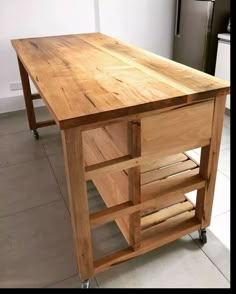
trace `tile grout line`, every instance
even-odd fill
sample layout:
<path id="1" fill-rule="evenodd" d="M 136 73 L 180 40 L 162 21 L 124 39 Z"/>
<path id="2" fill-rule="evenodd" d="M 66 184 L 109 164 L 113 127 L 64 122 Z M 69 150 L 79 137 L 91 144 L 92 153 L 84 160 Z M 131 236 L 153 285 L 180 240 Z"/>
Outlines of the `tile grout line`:
<path id="1" fill-rule="evenodd" d="M 13 132 L 0 134 L 0 137 L 9 136 L 9 135 L 13 135 L 24 132 L 29 132 L 32 130 L 26 129 L 25 130 L 15 131 Z"/>
<path id="2" fill-rule="evenodd" d="M 211 262 L 217 269 L 222 275 L 229 283 L 230 285 L 231 283 L 229 279 L 228 281 L 228 279 L 224 274 L 214 262 L 206 253 L 202 248 L 201 245 L 200 247 L 198 243 L 191 235 L 190 233 L 189 235 L 194 242 L 204 254 Z"/>
<path id="3" fill-rule="evenodd" d="M 231 213 L 231 210 L 230 209 L 226 211 L 219 214 L 213 216 L 212 219 L 212 221 L 215 217 L 222 216 L 223 214 L 230 213 Z M 209 229 L 210 229 L 210 228 L 209 227 Z"/>
<path id="4" fill-rule="evenodd" d="M 224 176 L 229 180 L 231 180 L 231 178 L 223 173 L 223 172 L 218 169 L 217 172 L 218 172 L 222 175 Z"/>
<path id="5" fill-rule="evenodd" d="M 14 213 L 2 216 L 0 216 L 0 220 L 1 219 L 14 216 L 21 213 L 26 212 L 33 209 L 49 205 L 56 202 L 63 200 L 61 199 L 55 199 L 57 200 L 53 200 L 49 202 L 42 204 L 31 207 L 18 211 Z"/>
<path id="6" fill-rule="evenodd" d="M 43 148 L 45 153 L 46 153 L 46 157 L 52 172 L 55 180 L 57 184 L 58 188 L 60 192 L 60 194 L 69 213 L 70 216 L 70 212 L 69 207 L 68 207 L 63 195 L 63 193 L 61 189 L 57 178 L 52 165 L 50 161 L 49 156 L 47 155 L 45 147 L 43 143 L 42 144 Z M 54 156 L 56 154 L 55 152 Z M 50 156 L 52 156 L 51 154 Z"/>
<path id="7" fill-rule="evenodd" d="M 47 157 L 46 153 L 45 155 L 41 156 L 38 157 L 38 158 L 25 161 L 12 164 L 8 164 L 6 165 L 0 166 L 0 169 L 6 168 L 19 165 L 26 164 L 31 162 L 38 161 L 44 159 L 48 158 Z"/>
<path id="8" fill-rule="evenodd" d="M 65 278 L 61 280 L 57 280 L 52 283 L 48 284 L 45 285 L 40 288 L 47 288 L 56 284 L 59 283 L 63 282 L 71 278 L 73 278 L 79 275 L 77 274 L 70 276 Z"/>
<path id="9" fill-rule="evenodd" d="M 96 283 L 98 288 L 100 288 L 99 284 L 96 277 L 94 275 L 94 279 Z"/>

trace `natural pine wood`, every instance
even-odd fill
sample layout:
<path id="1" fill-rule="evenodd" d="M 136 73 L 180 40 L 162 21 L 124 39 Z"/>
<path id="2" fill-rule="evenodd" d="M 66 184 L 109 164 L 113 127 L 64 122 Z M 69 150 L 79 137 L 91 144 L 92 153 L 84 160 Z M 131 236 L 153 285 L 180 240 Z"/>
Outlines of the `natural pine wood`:
<path id="1" fill-rule="evenodd" d="M 31 96 L 31 91 L 29 79 L 27 72 L 21 61 L 19 57 L 18 58 L 18 62 L 21 79 L 24 96 L 27 113 L 28 118 L 29 128 L 32 130 L 37 128 L 37 125 L 34 110 L 33 102 Z"/>
<path id="2" fill-rule="evenodd" d="M 161 180 L 152 182 L 148 184 L 142 186 L 142 201 L 143 201 L 154 198 L 158 196 L 175 192 L 180 191 L 178 192 L 186 193 L 205 187 L 205 181 L 199 174 L 199 168 L 195 168 L 194 170 Z"/>
<path id="3" fill-rule="evenodd" d="M 176 154 L 161 158 L 155 159 L 155 161 L 150 161 L 144 165 L 141 166 L 142 173 L 144 176 L 145 172 L 150 172 L 154 170 L 174 164 L 183 162 L 187 160 L 188 158 L 185 154 L 181 153 L 177 154 Z"/>
<path id="4" fill-rule="evenodd" d="M 94 274 L 92 247 L 88 204 L 84 168 L 84 164 L 81 129 L 77 128 L 66 130 L 61 132 L 64 152 L 66 174 L 67 178 L 67 184 L 69 195 L 69 200 L 71 217 L 77 258 L 78 263 L 77 263 L 80 276 L 82 280 L 88 279 Z"/>
<path id="5" fill-rule="evenodd" d="M 229 83 L 201 72 L 129 45 L 99 33 L 61 36 L 12 40 L 12 44 L 44 101 L 58 124 L 62 129 L 66 128 L 125 116 L 177 105 L 210 98 L 220 94 L 225 96 L 229 91 Z"/>
<path id="6" fill-rule="evenodd" d="M 141 180 L 142 185 L 144 185 L 161 179 L 166 178 L 172 175 L 173 175 L 190 170 L 191 170 L 198 166 L 193 162 L 191 160 L 187 160 L 187 161 L 182 162 L 166 167 L 162 169 L 156 169 L 146 173 L 142 174 L 142 182 Z"/>
<path id="7" fill-rule="evenodd" d="M 41 94 L 35 93 L 37 94 L 32 94 L 31 97 L 32 100 L 35 100 L 42 99 L 40 95 Z"/>
<path id="8" fill-rule="evenodd" d="M 201 150 L 200 169 L 200 173 L 202 177 L 206 180 L 207 184 L 205 188 L 199 190 L 197 194 L 196 211 L 196 216 L 202 223 L 202 228 L 206 227 L 210 225 L 214 194 L 215 185 L 220 148 L 224 116 L 224 111 L 225 107 L 226 97 L 216 97 L 215 100 L 214 114 L 213 123 L 212 136 L 210 145 L 206 146 Z"/>
<path id="9" fill-rule="evenodd" d="M 128 180 L 129 196 L 129 200 L 135 205 L 140 204 L 141 200 L 141 170 L 140 166 L 136 166 L 128 169 Z M 141 121 L 133 121 L 128 124 L 128 150 L 130 155 L 134 158 L 141 156 Z M 141 215 L 139 210 L 129 216 L 129 228 L 130 240 L 132 248 L 136 250 L 140 247 L 141 231 Z"/>
<path id="10" fill-rule="evenodd" d="M 185 201 L 185 198 L 182 193 L 176 192 L 174 193 L 166 194 L 144 202 L 142 202 L 139 204 L 133 205 L 131 201 L 128 201 L 124 203 L 108 208 L 90 215 L 90 223 L 92 227 L 95 227 L 111 221 L 124 216 L 130 214 L 134 213 L 138 211 L 144 211 L 150 208 L 155 208 L 155 210 L 159 210 L 168 207 L 177 203 Z"/>
<path id="11" fill-rule="evenodd" d="M 135 47 L 99 33 L 12 40 L 18 59 L 30 128 L 44 127 L 55 123 L 61 128 L 70 203 L 70 207 L 78 266 L 81 279 L 88 279 L 95 273 L 105 270 L 118 263 L 159 247 L 198 229 L 208 226 L 210 222 L 224 112 L 225 96 L 230 92 L 229 83 L 214 77 Z M 116 219 L 116 221 L 130 247 L 93 262 L 91 239 L 91 228 Z M 87 196 L 85 185 L 86 179 L 92 179 L 98 189 L 108 208 L 89 216 Z M 54 120 L 36 123 L 32 101 L 42 97 Z M 202 152 L 200 165 L 182 152 L 202 146 Z M 183 194 L 198 189 L 196 211 L 193 204 Z M 37 88 L 39 94 L 32 94 L 30 90 L 29 76 Z"/>
<path id="12" fill-rule="evenodd" d="M 37 122 L 36 124 L 36 128 L 42 128 L 43 127 L 55 125 L 55 121 L 53 120 L 45 120 L 47 121 Z"/>
<path id="13" fill-rule="evenodd" d="M 201 225 L 194 215 L 195 211 L 186 213 L 171 219 L 155 227 L 155 231 L 154 235 L 150 230 L 144 230 L 142 237 L 141 247 L 137 250 L 133 251 L 131 247 L 121 250 L 113 254 L 100 259 L 94 262 L 95 273 L 98 273 L 107 270 L 113 266 L 122 262 L 128 259 L 135 257 L 162 246 L 175 240 L 189 233 L 200 229 Z"/>
<path id="14" fill-rule="evenodd" d="M 211 136 L 214 101 L 213 100 L 184 107 L 172 111 L 168 111 L 159 115 L 142 119 L 142 154 L 145 155 L 149 153 L 153 153 L 157 154 L 161 157 L 182 152 L 196 148 L 200 146 L 204 146 L 209 144 Z M 156 131 L 153 131 L 155 127 Z"/>
<path id="15" fill-rule="evenodd" d="M 156 225 L 172 217 L 174 217 L 182 213 L 189 211 L 190 211 L 195 207 L 188 201 L 184 201 L 186 202 L 179 203 L 169 207 L 156 212 L 146 216 L 142 217 L 141 222 L 141 228 L 142 230 Z"/>

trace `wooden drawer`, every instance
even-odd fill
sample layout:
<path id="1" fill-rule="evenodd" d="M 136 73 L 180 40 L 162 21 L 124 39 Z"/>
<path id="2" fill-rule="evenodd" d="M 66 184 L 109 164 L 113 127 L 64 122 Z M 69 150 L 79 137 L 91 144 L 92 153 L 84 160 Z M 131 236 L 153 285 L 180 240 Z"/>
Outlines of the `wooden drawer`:
<path id="1" fill-rule="evenodd" d="M 199 103 L 163 113 L 155 116 L 142 119 L 142 155 L 146 155 L 150 153 L 155 153 L 161 156 L 166 156 L 171 154 L 175 154 L 199 147 L 205 146 L 210 143 L 212 128 L 214 101 L 210 100 L 210 101 Z"/>

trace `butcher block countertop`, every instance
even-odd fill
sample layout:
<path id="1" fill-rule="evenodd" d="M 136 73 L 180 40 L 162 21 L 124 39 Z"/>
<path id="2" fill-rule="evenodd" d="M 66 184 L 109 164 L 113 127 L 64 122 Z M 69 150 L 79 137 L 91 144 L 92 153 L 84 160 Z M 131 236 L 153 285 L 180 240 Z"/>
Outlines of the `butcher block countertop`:
<path id="1" fill-rule="evenodd" d="M 12 40 L 13 46 L 44 101 L 47 105 L 57 124 L 63 129 L 73 126 L 78 126 L 158 109 L 199 101 L 221 95 L 223 96 L 229 94 L 229 83 L 220 79 L 180 64 L 125 43 L 100 33 L 82 34 Z"/>

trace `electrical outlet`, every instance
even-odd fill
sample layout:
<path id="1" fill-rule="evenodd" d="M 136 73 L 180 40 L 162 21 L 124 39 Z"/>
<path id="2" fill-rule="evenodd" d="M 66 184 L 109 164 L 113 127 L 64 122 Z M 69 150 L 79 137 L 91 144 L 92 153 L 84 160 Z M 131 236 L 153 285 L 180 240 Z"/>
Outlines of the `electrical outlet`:
<path id="1" fill-rule="evenodd" d="M 14 83 L 10 83 L 10 91 L 13 91 L 22 90 L 22 83 L 20 82 L 12 82 Z"/>

